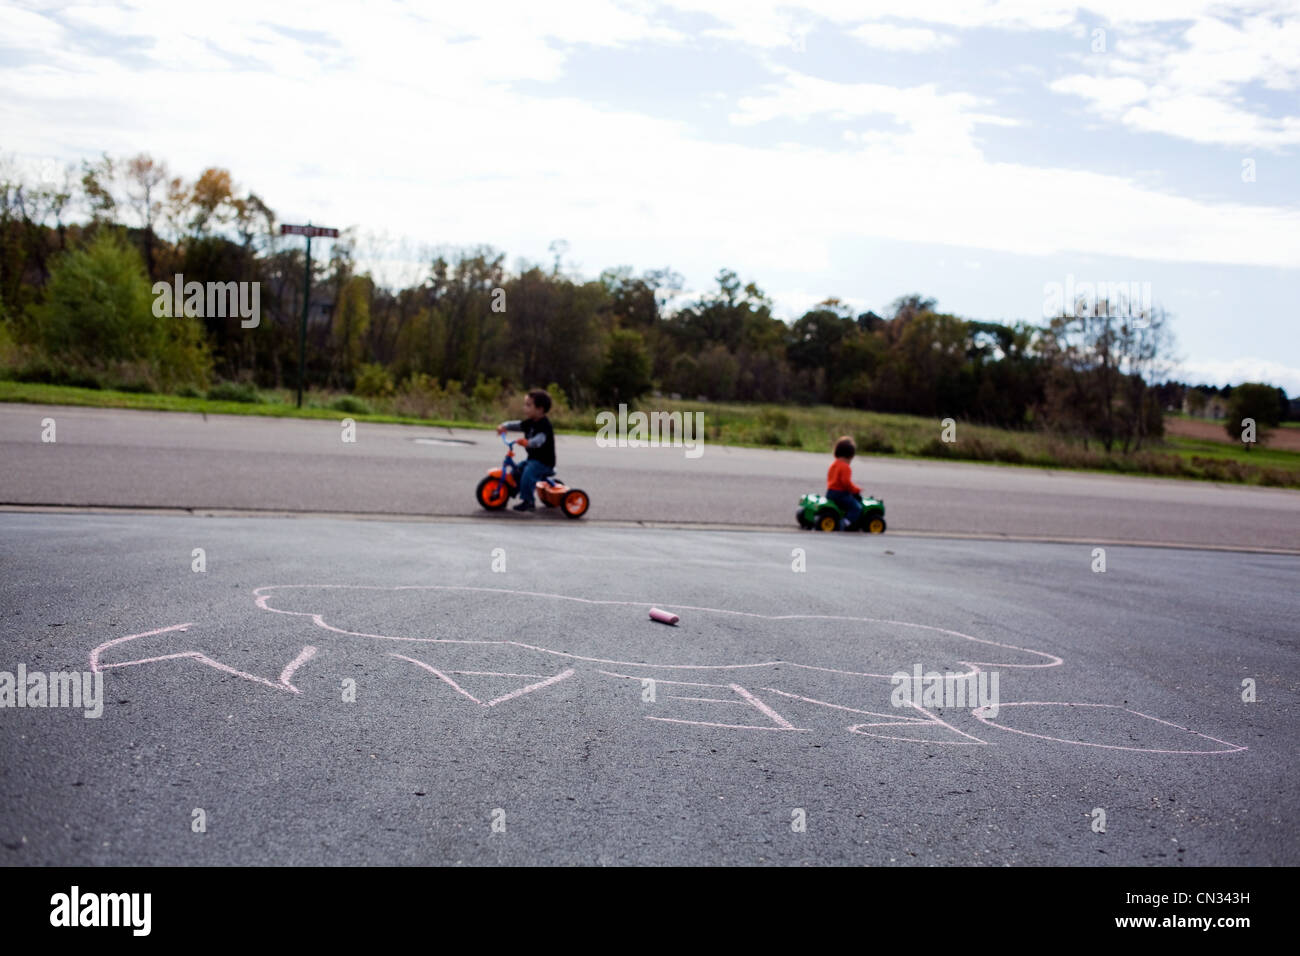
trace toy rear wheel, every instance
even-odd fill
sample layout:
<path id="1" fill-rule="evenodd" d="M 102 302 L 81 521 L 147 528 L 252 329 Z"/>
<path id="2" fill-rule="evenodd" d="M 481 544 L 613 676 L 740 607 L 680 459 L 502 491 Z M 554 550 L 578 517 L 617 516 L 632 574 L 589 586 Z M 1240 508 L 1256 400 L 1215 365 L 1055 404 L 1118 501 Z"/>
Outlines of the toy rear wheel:
<path id="1" fill-rule="evenodd" d="M 864 517 L 861 527 L 864 532 L 875 534 L 881 534 L 885 532 L 886 528 L 886 523 L 884 517 L 877 513 L 873 513 Z"/>
<path id="2" fill-rule="evenodd" d="M 579 489 L 572 489 L 565 494 L 561 503 L 561 508 L 566 517 L 574 519 L 582 517 L 589 508 L 589 499 L 585 492 Z"/>
<path id="3" fill-rule="evenodd" d="M 827 532 L 832 532 L 838 530 L 840 525 L 840 516 L 835 512 L 828 509 L 824 509 L 816 514 L 813 525 L 818 531 Z"/>
<path id="4" fill-rule="evenodd" d="M 509 487 L 503 479 L 489 475 L 480 481 L 476 489 L 476 498 L 481 507 L 488 510 L 500 510 L 505 508 L 510 496 Z"/>

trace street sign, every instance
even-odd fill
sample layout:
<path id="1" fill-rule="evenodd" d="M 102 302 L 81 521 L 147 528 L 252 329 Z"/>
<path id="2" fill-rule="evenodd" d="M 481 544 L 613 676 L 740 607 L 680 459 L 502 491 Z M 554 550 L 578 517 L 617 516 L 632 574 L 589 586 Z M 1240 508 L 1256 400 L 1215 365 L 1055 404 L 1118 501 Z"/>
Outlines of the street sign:
<path id="1" fill-rule="evenodd" d="M 291 234 L 308 236 L 337 238 L 339 234 L 338 229 L 305 225 L 291 225 L 281 224 L 281 235 Z"/>
<path id="2" fill-rule="evenodd" d="M 307 237 L 305 261 L 305 270 L 302 317 L 299 333 L 299 361 L 297 399 L 297 406 L 301 408 L 305 377 L 305 343 L 312 271 L 311 260 L 311 242 L 313 237 L 337 238 L 339 233 L 338 229 L 306 225 L 293 225 L 281 224 L 281 235 L 303 235 Z"/>

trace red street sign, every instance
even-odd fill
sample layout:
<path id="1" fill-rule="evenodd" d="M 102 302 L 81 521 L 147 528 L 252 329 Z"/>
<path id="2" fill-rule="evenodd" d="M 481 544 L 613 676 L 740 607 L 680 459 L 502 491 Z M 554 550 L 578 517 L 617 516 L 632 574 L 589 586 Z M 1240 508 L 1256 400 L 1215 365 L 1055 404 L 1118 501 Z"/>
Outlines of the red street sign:
<path id="1" fill-rule="evenodd" d="M 288 225 L 282 224 L 280 231 L 282 235 L 290 234 L 303 235 L 311 237 L 338 237 L 339 231 L 333 228 L 320 227 L 307 225 Z"/>

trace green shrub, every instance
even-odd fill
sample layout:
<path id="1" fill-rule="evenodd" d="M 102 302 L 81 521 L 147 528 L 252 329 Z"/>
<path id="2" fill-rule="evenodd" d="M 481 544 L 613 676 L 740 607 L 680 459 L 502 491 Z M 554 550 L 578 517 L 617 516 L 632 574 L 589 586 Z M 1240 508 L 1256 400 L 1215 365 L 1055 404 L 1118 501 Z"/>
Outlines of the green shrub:
<path id="1" fill-rule="evenodd" d="M 1267 467 L 1260 470 L 1259 481 L 1260 485 L 1275 487 L 1300 487 L 1300 473 L 1280 468 Z"/>
<path id="2" fill-rule="evenodd" d="M 154 368 L 144 359 L 134 361 L 120 361 L 112 363 L 105 369 L 102 379 L 104 387 L 108 389 L 133 393 L 156 393 L 160 390 Z"/>
<path id="3" fill-rule="evenodd" d="M 352 396 L 343 396 L 332 402 L 329 407 L 334 410 L 350 414 L 368 414 L 372 411 L 367 404 L 359 399 Z"/>
<path id="4" fill-rule="evenodd" d="M 503 389 L 500 378 L 485 378 L 481 376 L 471 390 L 470 398 L 473 404 L 480 406 L 488 406 L 497 402 L 501 397 Z"/>
<path id="5" fill-rule="evenodd" d="M 859 453 L 884 454 L 893 454 L 896 450 L 893 444 L 879 431 L 874 430 L 862 435 L 855 436 L 855 443 Z"/>
<path id="6" fill-rule="evenodd" d="M 359 396 L 375 398 L 389 397 L 395 393 L 395 385 L 391 374 L 383 365 L 376 363 L 365 363 L 358 367 L 355 386 L 353 390 Z"/>
<path id="7" fill-rule="evenodd" d="M 148 379 L 153 385 L 206 384 L 212 366 L 199 319 L 186 316 L 170 317 L 154 315 L 154 298 L 138 252 L 117 231 L 102 230 L 87 248 L 67 251 L 53 261 L 43 303 L 30 309 L 35 347 L 57 367 L 78 367 L 91 370 L 110 369 L 117 363 L 143 363 L 148 366 Z"/>
<path id="8" fill-rule="evenodd" d="M 545 389 L 552 399 L 552 409 L 548 416 L 553 419 L 557 417 L 567 416 L 573 408 L 572 404 L 564 389 L 556 383 L 552 382 Z"/>
<path id="9" fill-rule="evenodd" d="M 1133 458 L 1139 472 L 1168 476 L 1187 475 L 1189 471 L 1186 463 L 1181 456 L 1142 451 L 1134 454 Z"/>
<path id="10" fill-rule="evenodd" d="M 1203 476 L 1212 480 L 1227 482 L 1245 482 L 1252 472 L 1258 470 L 1253 466 L 1243 465 L 1233 460 L 1194 456 L 1191 462 L 1200 469 Z"/>
<path id="11" fill-rule="evenodd" d="M 70 386 L 97 390 L 104 388 L 101 373 L 77 363 L 56 363 L 45 357 L 37 355 L 30 358 L 10 370 L 9 377 L 14 381 L 41 384 Z"/>
<path id="12" fill-rule="evenodd" d="M 439 385 L 437 379 L 422 373 L 413 373 L 405 379 L 392 400 L 392 407 L 395 413 L 406 416 L 425 419 L 458 420 L 466 400 L 460 392 L 460 383 L 450 380 L 446 388 Z"/>
<path id="13" fill-rule="evenodd" d="M 931 439 L 918 449 L 917 454 L 921 456 L 943 458 L 952 458 L 957 457 L 954 452 L 953 443 L 944 442 L 939 438 L 936 437 Z"/>
<path id="14" fill-rule="evenodd" d="M 226 401 L 253 404 L 261 403 L 262 399 L 256 388 L 250 383 L 220 382 L 207 391 L 207 399 L 215 401 Z"/>

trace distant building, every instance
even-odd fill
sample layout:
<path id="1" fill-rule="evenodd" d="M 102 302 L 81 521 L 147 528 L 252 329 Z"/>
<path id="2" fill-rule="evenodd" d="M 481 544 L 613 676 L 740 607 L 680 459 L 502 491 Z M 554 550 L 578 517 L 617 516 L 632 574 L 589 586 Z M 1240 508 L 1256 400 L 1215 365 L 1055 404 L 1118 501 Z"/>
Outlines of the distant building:
<path id="1" fill-rule="evenodd" d="M 1194 416 L 1214 420 L 1224 419 L 1227 413 L 1227 404 L 1225 400 L 1215 395 L 1205 396 L 1204 405 L 1197 409 L 1191 400 L 1192 394 L 1202 394 L 1189 390 L 1183 399 L 1182 408 L 1183 413 Z"/>

